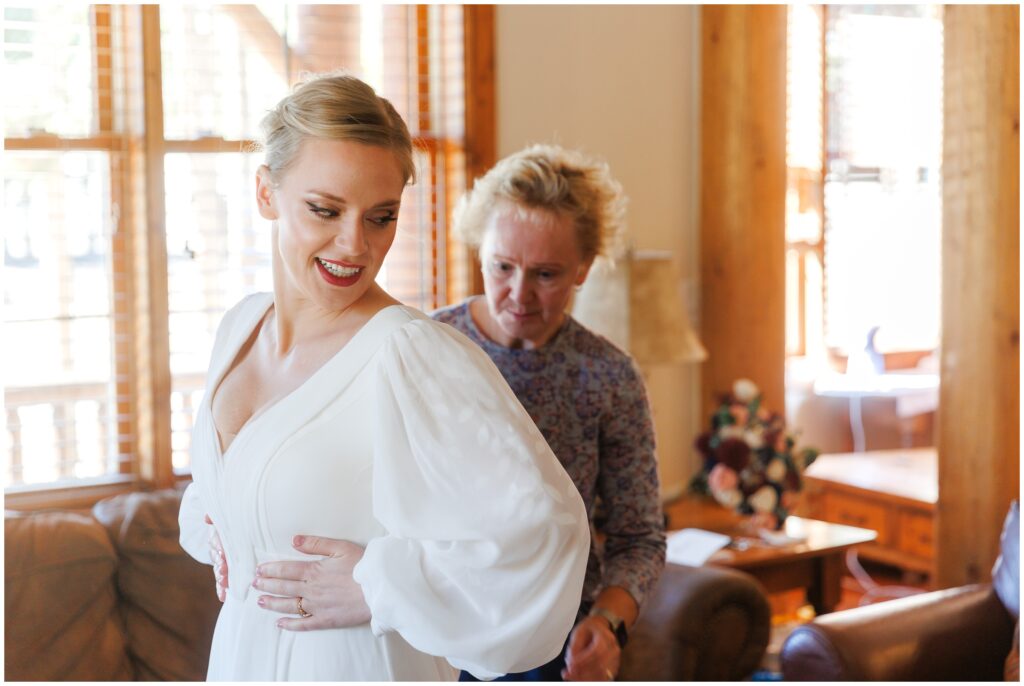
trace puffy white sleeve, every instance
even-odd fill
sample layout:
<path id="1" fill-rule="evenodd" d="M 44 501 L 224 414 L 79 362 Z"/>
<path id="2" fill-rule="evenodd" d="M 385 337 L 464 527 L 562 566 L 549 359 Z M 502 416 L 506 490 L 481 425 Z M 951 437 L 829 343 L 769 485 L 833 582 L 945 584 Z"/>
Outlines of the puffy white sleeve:
<path id="1" fill-rule="evenodd" d="M 484 679 L 531 669 L 552 660 L 561 650 L 579 609 L 590 541 L 589 524 L 580 494 L 486 353 L 455 329 L 431 320 L 414 320 L 394 333 L 379 354 L 373 488 L 374 514 L 389 534 L 370 541 L 354 573 L 372 613 L 371 627 L 376 634 L 394 630 L 419 651 L 446 658 L 452 665 Z"/>
<path id="2" fill-rule="evenodd" d="M 180 529 L 179 540 L 181 546 L 188 554 L 200 562 L 212 565 L 208 549 L 208 543 L 210 532 L 210 527 L 204 520 L 205 513 L 196 484 L 191 482 L 185 490 L 180 507 L 178 520 Z"/>

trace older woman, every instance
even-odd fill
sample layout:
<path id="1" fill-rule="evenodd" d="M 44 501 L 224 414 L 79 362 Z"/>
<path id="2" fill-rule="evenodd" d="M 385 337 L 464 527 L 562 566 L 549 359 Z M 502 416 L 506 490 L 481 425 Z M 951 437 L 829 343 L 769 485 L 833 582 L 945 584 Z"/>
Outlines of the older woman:
<path id="1" fill-rule="evenodd" d="M 576 152 L 553 146 L 533 146 L 503 159 L 474 185 L 457 210 L 456 230 L 464 241 L 479 248 L 485 295 L 435 313 L 434 318 L 459 329 L 490 356 L 538 426 L 581 493 L 589 513 L 604 512 L 595 524 L 604 544 L 593 539 L 579 618 L 563 656 L 530 674 L 510 678 L 600 680 L 612 678 L 618 671 L 620 650 L 646 596 L 662 573 L 665 556 L 664 521 L 660 505 L 652 423 L 643 380 L 630 357 L 605 339 L 585 328 L 566 314 L 574 289 L 583 284 L 595 257 L 613 252 L 621 230 L 624 203 L 619 185 L 611 179 L 607 166 Z"/>
<path id="2" fill-rule="evenodd" d="M 433 317 L 463 332 L 493 360 L 573 480 L 601 537 L 592 541 L 578 620 L 563 650 L 551 662 L 528 673 L 511 673 L 506 680 L 610 680 L 618 673 L 620 653 L 644 600 L 664 568 L 665 544 L 650 412 L 641 375 L 628 355 L 565 314 L 575 287 L 582 285 L 595 258 L 613 251 L 622 228 L 623 200 L 620 187 L 610 177 L 607 166 L 578 153 L 551 146 L 534 146 L 504 159 L 477 182 L 456 211 L 456 229 L 465 241 L 478 247 L 484 276 L 485 295 L 436 312 Z M 323 582 L 316 590 L 323 607 L 334 607 L 331 561 L 314 563 Z M 317 537 L 306 541 L 307 551 L 334 552 L 337 543 Z M 268 575 L 283 573 L 281 566 L 266 565 Z"/>
<path id="3" fill-rule="evenodd" d="M 403 189 L 413 174 L 412 147 L 407 128 L 390 104 L 365 84 L 345 75 L 311 79 L 287 97 L 264 119 L 266 162 L 257 173 L 256 200 L 262 216 L 273 221 L 273 293 L 254 294 L 231 309 L 221 323 L 193 436 L 193 483 L 182 500 L 181 543 L 197 559 L 204 560 L 211 527 L 203 521 L 206 514 L 219 535 L 217 566 L 231 570 L 214 636 L 208 677 L 213 680 L 441 680 L 455 677 L 449 664 L 483 677 L 534 667 L 552 658 L 573 622 L 585 567 L 588 534 L 584 503 L 529 416 L 514 397 L 494 366 L 473 342 L 415 310 L 399 304 L 374 282 L 394 237 Z M 317 560 L 292 548 L 298 534 L 309 533 L 338 539 L 331 548 L 333 606 L 327 609 L 316 602 L 317 570 L 298 560 Z M 298 565 L 310 574 L 289 581 L 258 574 L 256 566 L 274 560 L 278 570 Z M 295 615 L 287 627 L 297 629 L 333 627 L 299 633 L 285 630 L 283 621 L 270 611 Z"/>

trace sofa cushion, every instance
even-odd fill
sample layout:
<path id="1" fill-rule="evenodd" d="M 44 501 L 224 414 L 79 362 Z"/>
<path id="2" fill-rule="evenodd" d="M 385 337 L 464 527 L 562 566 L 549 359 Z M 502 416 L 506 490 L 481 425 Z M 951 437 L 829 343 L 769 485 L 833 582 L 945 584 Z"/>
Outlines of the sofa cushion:
<path id="1" fill-rule="evenodd" d="M 5 517 L 5 680 L 89 681 L 130 680 L 135 677 L 126 650 L 126 640 L 118 611 L 114 580 L 117 555 L 103 528 L 86 515 L 63 512 Z"/>
<path id="2" fill-rule="evenodd" d="M 1020 557 L 1019 502 L 1013 501 L 1005 518 L 1000 540 L 1000 555 L 995 564 L 992 571 L 993 583 L 996 593 L 1014 619 L 1019 619 L 1020 581 L 1019 569 Z"/>
<path id="3" fill-rule="evenodd" d="M 195 561 L 180 548 L 177 517 L 182 491 L 168 489 L 149 493 L 131 493 L 102 501 L 94 506 L 93 514 L 107 529 L 121 559 L 116 576 L 129 643 L 128 649 L 135 663 L 139 679 L 189 681 L 205 679 L 213 629 L 220 606 L 216 596 L 211 568 Z"/>

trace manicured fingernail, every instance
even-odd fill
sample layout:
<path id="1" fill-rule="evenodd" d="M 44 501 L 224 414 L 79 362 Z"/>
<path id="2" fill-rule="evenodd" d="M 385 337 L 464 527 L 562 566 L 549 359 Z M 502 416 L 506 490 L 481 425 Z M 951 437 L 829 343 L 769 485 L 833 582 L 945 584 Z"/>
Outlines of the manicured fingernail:
<path id="1" fill-rule="evenodd" d="M 257 567 L 256 570 L 256 575 L 257 577 L 261 576 L 263 571 L 261 567 Z"/>
<path id="2" fill-rule="evenodd" d="M 279 620 L 276 624 L 277 627 L 279 628 L 283 628 L 284 626 L 284 620 Z"/>
<path id="3" fill-rule="evenodd" d="M 300 546 L 304 543 L 305 537 L 301 535 L 298 535 L 293 538 L 293 545 L 296 546 Z"/>
<path id="4" fill-rule="evenodd" d="M 255 588 L 259 588 L 259 579 L 254 579 L 252 583 L 252 586 Z"/>
<path id="5" fill-rule="evenodd" d="M 265 598 L 262 596 L 258 598 L 257 603 L 261 607 L 265 606 Z"/>

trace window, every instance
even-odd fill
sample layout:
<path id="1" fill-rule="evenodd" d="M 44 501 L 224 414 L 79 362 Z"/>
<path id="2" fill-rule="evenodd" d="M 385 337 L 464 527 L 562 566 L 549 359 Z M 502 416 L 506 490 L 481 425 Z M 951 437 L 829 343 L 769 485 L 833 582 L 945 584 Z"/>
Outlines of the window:
<path id="1" fill-rule="evenodd" d="M 343 68 L 367 80 L 396 105 L 416 140 L 419 181 L 406 190 L 397 238 L 378 280 L 399 300 L 427 310 L 466 296 L 468 267 L 459 264 L 460 247 L 447 240 L 447 223 L 454 201 L 465 187 L 464 13 L 462 6 L 281 5 L 45 6 L 5 7 L 5 63 L 10 89 L 25 95 L 5 105 L 5 307 L 3 349 L 7 430 L 4 434 L 5 486 L 8 496 L 27 490 L 140 479 L 162 486 L 189 470 L 188 449 L 193 415 L 203 396 L 208 357 L 216 327 L 224 311 L 247 293 L 270 289 L 270 226 L 254 210 L 253 177 L 262 157 L 249 150 L 263 115 L 305 73 Z"/>
<path id="2" fill-rule="evenodd" d="M 879 327 L 876 343 L 882 352 L 927 351 L 937 347 L 940 336 L 942 79 L 942 23 L 940 6 L 828 5 L 790 7 L 789 15 L 787 246 L 787 349 L 790 354 L 808 354 L 825 349 L 844 356 L 863 347 L 870 329 Z"/>

